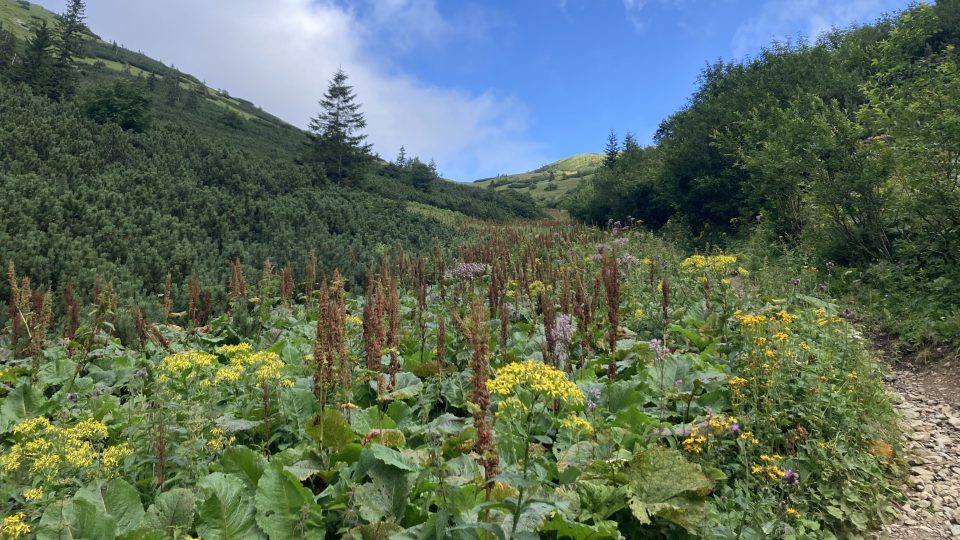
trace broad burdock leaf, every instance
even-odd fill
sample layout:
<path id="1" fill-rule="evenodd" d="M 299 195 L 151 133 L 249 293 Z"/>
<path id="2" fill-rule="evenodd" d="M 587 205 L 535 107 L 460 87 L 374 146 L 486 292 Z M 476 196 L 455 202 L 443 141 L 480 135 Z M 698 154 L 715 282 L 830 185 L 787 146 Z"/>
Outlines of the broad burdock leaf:
<path id="1" fill-rule="evenodd" d="M 41 540 L 48 540 L 99 539 L 116 537 L 116 520 L 111 516 L 101 511 L 94 503 L 82 498 L 76 498 L 72 500 L 59 500 L 47 506 L 36 529 L 36 539 Z"/>
<path id="2" fill-rule="evenodd" d="M 43 405 L 45 401 L 40 391 L 33 388 L 33 384 L 25 383 L 17 386 L 7 394 L 0 405 L 0 433 L 6 433 L 21 421 L 41 414 L 44 409 Z"/>
<path id="3" fill-rule="evenodd" d="M 206 498 L 199 508 L 197 531 L 204 540 L 236 540 L 264 538 L 255 521 L 255 511 L 246 493 L 244 482 L 238 477 L 221 473 L 213 473 L 201 479 L 198 483 Z"/>
<path id="4" fill-rule="evenodd" d="M 123 479 L 117 478 L 109 481 L 97 480 L 78 491 L 75 498 L 86 500 L 95 506 L 100 512 L 113 518 L 116 523 L 116 535 L 124 535 L 139 528 L 144 518 L 145 513 L 137 490 Z"/>
<path id="5" fill-rule="evenodd" d="M 251 491 L 256 489 L 261 476 L 269 464 L 262 453 L 243 446 L 232 446 L 225 451 L 221 459 L 223 468 L 223 472 L 239 477 L 247 486 Z"/>
<path id="6" fill-rule="evenodd" d="M 224 431 L 227 435 L 246 430 L 252 429 L 262 424 L 262 420 L 253 421 L 249 420 L 232 417 L 233 416 L 223 415 L 214 420 L 217 426 Z"/>
<path id="7" fill-rule="evenodd" d="M 305 388 L 294 387 L 282 389 L 280 393 L 280 400 L 281 410 L 284 416 L 295 423 L 298 429 L 304 429 L 315 415 L 318 407 L 318 402 L 312 391 Z"/>
<path id="8" fill-rule="evenodd" d="M 177 488 L 162 493 L 157 496 L 155 502 L 149 508 L 143 522 L 146 529 L 161 532 L 167 537 L 176 533 L 184 533 L 192 528 L 197 502 L 197 498 L 192 490 L 181 488 Z"/>
<path id="9" fill-rule="evenodd" d="M 629 483 L 629 494 L 628 505 L 635 518 L 642 524 L 651 523 L 654 516 L 668 520 L 692 532 L 705 517 L 704 500 L 713 488 L 713 481 L 706 476 L 699 465 L 687 461 L 679 451 L 667 448 L 651 447 L 637 453 L 624 470 Z"/>
<path id="10" fill-rule="evenodd" d="M 398 520 L 403 517 L 412 487 L 415 474 L 406 472 L 395 467 L 378 464 L 367 471 L 372 481 L 358 486 L 354 492 L 354 502 L 357 508 L 357 513 L 365 520 L 372 523 L 388 518 L 392 520 Z"/>
<path id="11" fill-rule="evenodd" d="M 321 509 L 315 502 L 313 493 L 302 485 L 299 480 L 290 473 L 275 465 L 267 469 L 261 477 L 256 493 L 256 522 L 270 538 L 297 539 L 322 539 L 324 535 Z"/>
<path id="12" fill-rule="evenodd" d="M 305 427 L 305 434 L 319 443 L 321 447 L 338 450 L 355 440 L 353 429 L 341 412 L 331 407 L 327 407 L 321 416 L 315 416 L 308 421 Z"/>

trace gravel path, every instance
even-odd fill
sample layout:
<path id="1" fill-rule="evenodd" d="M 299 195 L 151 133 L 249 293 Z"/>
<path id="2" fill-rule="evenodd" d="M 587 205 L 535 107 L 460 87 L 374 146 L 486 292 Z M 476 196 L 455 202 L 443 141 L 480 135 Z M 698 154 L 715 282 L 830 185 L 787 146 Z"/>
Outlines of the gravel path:
<path id="1" fill-rule="evenodd" d="M 960 385 L 955 384 L 960 373 L 960 367 L 947 363 L 934 369 L 913 370 L 905 366 L 895 368 L 889 380 L 891 392 L 900 397 L 899 408 L 904 416 L 907 431 L 905 445 L 910 472 L 904 491 L 907 499 L 900 509 L 898 521 L 890 525 L 880 537 L 895 540 L 960 539 Z M 953 391 L 943 391 L 951 386 Z"/>

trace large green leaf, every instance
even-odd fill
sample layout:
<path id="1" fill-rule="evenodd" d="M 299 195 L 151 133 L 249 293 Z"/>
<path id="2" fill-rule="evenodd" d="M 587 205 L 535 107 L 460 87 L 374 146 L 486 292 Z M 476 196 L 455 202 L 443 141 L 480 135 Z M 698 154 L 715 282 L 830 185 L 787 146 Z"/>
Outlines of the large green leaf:
<path id="1" fill-rule="evenodd" d="M 199 509 L 199 523 L 196 529 L 205 540 L 227 540 L 260 539 L 262 535 L 256 526 L 254 509 L 248 498 L 244 496 L 245 489 L 244 482 L 239 478 L 221 473 L 213 473 L 200 480 L 199 484 L 206 497 Z"/>
<path id="2" fill-rule="evenodd" d="M 315 415 L 318 402 L 313 392 L 305 388 L 294 387 L 281 390 L 280 399 L 281 410 L 286 418 L 294 421 L 298 429 L 304 429 Z"/>
<path id="3" fill-rule="evenodd" d="M 403 516 L 411 489 L 414 475 L 390 466 L 378 464 L 368 471 L 373 481 L 358 486 L 354 492 L 354 501 L 357 506 L 357 511 L 361 518 L 372 523 L 380 521 L 387 517 L 397 520 Z"/>
<path id="4" fill-rule="evenodd" d="M 221 460 L 223 467 L 223 472 L 239 477 L 246 485 L 250 491 L 256 490 L 260 478 L 267 466 L 267 461 L 262 453 L 243 446 L 232 446 L 225 451 Z"/>
<path id="5" fill-rule="evenodd" d="M 418 467 L 416 463 L 409 457 L 403 454 L 399 451 L 380 444 L 375 443 L 370 445 L 368 450 L 373 457 L 385 464 L 406 471 L 416 471 Z"/>
<path id="6" fill-rule="evenodd" d="M 322 414 L 309 420 L 305 427 L 305 431 L 308 436 L 320 443 L 321 447 L 338 450 L 355 440 L 353 430 L 341 412 L 328 406 Z"/>
<path id="7" fill-rule="evenodd" d="M 396 424 L 394 420 L 385 414 L 381 416 L 378 408 L 374 406 L 352 414 L 350 420 L 351 426 L 354 432 L 363 437 L 373 429 L 391 429 L 396 428 Z"/>
<path id="8" fill-rule="evenodd" d="M 691 531 L 704 519 L 704 498 L 712 491 L 713 483 L 703 472 L 699 465 L 687 461 L 679 451 L 670 448 L 652 447 L 637 453 L 624 470 L 628 479 L 629 494 L 628 505 L 635 518 L 642 524 L 650 523 L 654 516 L 661 517 Z"/>
<path id="9" fill-rule="evenodd" d="M 41 540 L 92 540 L 111 539 L 116 536 L 116 520 L 111 516 L 101 511 L 94 503 L 82 498 L 76 498 L 72 500 L 59 500 L 47 506 L 44 511 L 36 530 L 36 539 Z"/>
<path id="10" fill-rule="evenodd" d="M 621 538 L 616 522 L 612 521 L 602 521 L 595 525 L 590 525 L 567 519 L 562 513 L 557 513 L 540 527 L 540 532 L 550 532 L 555 533 L 556 538 L 572 540 L 596 540 L 617 539 Z"/>
<path id="11" fill-rule="evenodd" d="M 260 479 L 256 494 L 256 522 L 270 538 L 322 539 L 324 535 L 320 507 L 315 503 L 313 494 L 307 489 L 290 473 L 275 465 L 266 470 Z"/>
<path id="12" fill-rule="evenodd" d="M 149 508 L 144 523 L 144 527 L 151 530 L 162 531 L 166 537 L 178 533 L 182 534 L 186 532 L 192 527 L 197 500 L 192 490 L 177 488 L 162 493 L 156 497 L 155 502 Z"/>
<path id="13" fill-rule="evenodd" d="M 110 481 L 96 481 L 78 491 L 76 498 L 86 500 L 95 506 L 100 512 L 113 518 L 116 522 L 116 535 L 123 535 L 139 528 L 144 518 L 145 513 L 137 490 L 123 479 L 117 478 Z"/>
<path id="14" fill-rule="evenodd" d="M 41 393 L 30 384 L 26 383 L 18 386 L 9 392 L 0 405 L 0 433 L 5 433 L 11 430 L 15 425 L 24 420 L 40 414 L 44 401 Z"/>

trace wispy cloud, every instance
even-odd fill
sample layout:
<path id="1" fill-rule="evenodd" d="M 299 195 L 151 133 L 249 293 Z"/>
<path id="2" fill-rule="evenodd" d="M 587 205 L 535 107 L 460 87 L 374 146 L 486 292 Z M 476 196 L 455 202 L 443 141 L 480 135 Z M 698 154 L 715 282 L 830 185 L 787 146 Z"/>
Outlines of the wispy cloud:
<path id="1" fill-rule="evenodd" d="M 821 34 L 834 28 L 843 27 L 879 16 L 884 11 L 896 8 L 903 3 L 889 0 L 768 0 L 761 8 L 756 16 L 741 24 L 735 32 L 732 44 L 733 56 L 740 57 L 757 50 L 775 40 L 783 41 L 797 37 L 797 28 L 802 36 L 813 41 Z"/>
<path id="2" fill-rule="evenodd" d="M 388 39 L 395 47 L 442 46 L 442 39 L 462 34 L 458 25 L 469 24 L 466 19 L 445 19 L 437 9 L 436 0 L 370 0 L 368 5 L 305 0 L 225 0 L 145 2 L 122 0 L 100 0 L 87 4 L 88 23 L 100 35 L 163 60 L 257 104 L 295 125 L 304 126 L 319 111 L 317 103 L 337 67 L 345 69 L 367 117 L 369 138 L 377 151 L 389 159 L 403 144 L 409 154 L 436 159 L 442 172 L 456 179 L 469 180 L 505 170 L 527 170 L 542 161 L 541 146 L 528 137 L 526 106 L 511 96 L 436 86 L 391 67 L 389 58 L 381 57 L 384 46 L 370 48 L 371 40 Z M 51 9 L 62 10 L 62 0 L 40 0 Z M 481 14 L 467 10 L 466 15 L 473 24 Z"/>

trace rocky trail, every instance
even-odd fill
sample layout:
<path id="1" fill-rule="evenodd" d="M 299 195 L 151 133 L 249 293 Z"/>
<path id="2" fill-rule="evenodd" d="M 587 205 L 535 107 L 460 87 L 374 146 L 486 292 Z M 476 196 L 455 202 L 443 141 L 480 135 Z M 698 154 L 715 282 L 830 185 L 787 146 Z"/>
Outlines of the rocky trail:
<path id="1" fill-rule="evenodd" d="M 905 500 L 898 505 L 898 519 L 877 537 L 893 540 L 960 539 L 960 364 L 955 360 L 941 363 L 931 367 L 914 367 L 902 364 L 894 367 L 888 379 L 890 390 L 899 399 L 898 408 L 903 413 L 906 430 L 905 449 L 910 469 L 904 489 Z"/>

